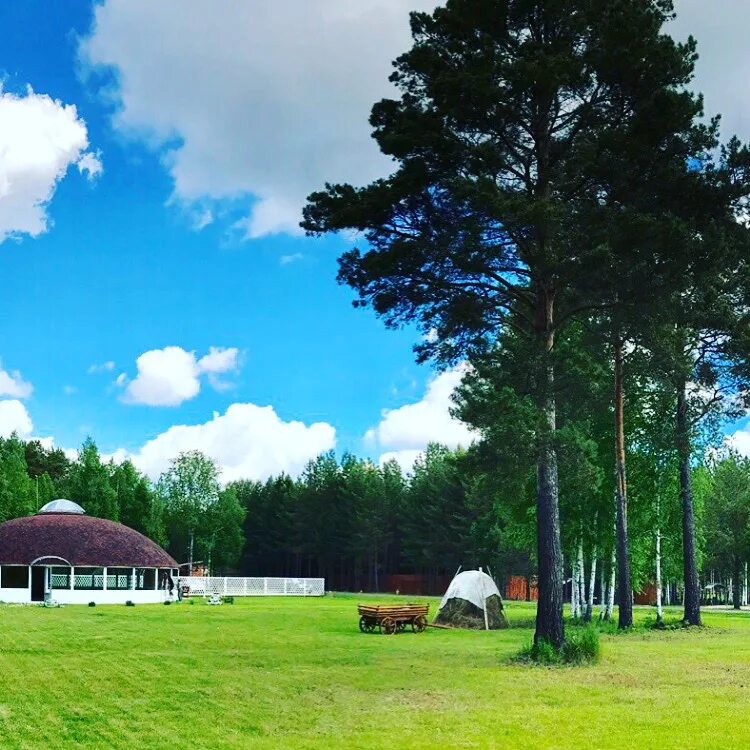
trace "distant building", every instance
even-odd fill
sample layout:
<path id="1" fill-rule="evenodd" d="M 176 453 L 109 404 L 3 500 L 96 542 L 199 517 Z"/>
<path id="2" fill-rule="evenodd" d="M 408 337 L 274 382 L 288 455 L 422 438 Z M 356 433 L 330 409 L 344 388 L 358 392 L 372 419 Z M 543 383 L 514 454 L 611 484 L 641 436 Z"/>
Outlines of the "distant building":
<path id="1" fill-rule="evenodd" d="M 109 520 L 88 516 L 80 505 L 63 499 L 49 502 L 36 515 L 14 519 L 0 524 L 0 601 L 18 603 L 42 602 L 48 600 L 71 604 L 85 604 L 92 601 L 103 604 L 125 603 L 128 599 L 136 603 L 158 603 L 177 595 L 177 562 L 154 542 L 133 529 Z"/>

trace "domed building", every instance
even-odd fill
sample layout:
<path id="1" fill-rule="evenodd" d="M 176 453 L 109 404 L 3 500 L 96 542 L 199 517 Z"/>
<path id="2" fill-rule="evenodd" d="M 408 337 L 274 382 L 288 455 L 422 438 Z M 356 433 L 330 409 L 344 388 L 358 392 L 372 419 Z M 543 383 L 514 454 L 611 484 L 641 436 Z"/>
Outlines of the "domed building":
<path id="1" fill-rule="evenodd" d="M 68 500 L 59 499 L 48 503 L 35 515 L 10 520 L 0 524 L 0 602 L 28 603 L 52 600 L 60 603 L 85 604 L 92 601 L 104 604 L 124 603 L 129 600 L 135 603 L 158 603 L 176 595 L 178 566 L 174 559 L 154 542 L 133 529 L 109 520 L 88 516 L 80 506 Z"/>

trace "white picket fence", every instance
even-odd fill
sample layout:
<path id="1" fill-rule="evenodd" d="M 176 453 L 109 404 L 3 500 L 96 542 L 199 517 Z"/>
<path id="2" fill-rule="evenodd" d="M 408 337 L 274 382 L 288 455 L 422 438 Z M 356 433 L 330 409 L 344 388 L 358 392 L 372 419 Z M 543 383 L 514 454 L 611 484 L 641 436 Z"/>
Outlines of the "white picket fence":
<path id="1" fill-rule="evenodd" d="M 323 596 L 325 592 L 325 578 L 302 578 L 214 577 L 180 576 L 178 580 L 181 587 L 185 586 L 189 587 L 189 596 L 207 596 L 214 594 L 237 596 Z"/>

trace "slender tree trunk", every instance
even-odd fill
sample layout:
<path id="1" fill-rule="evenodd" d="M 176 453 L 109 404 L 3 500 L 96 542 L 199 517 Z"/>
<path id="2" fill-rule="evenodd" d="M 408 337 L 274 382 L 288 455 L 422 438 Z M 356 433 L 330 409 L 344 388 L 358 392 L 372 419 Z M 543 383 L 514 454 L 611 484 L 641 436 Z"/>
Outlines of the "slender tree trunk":
<path id="1" fill-rule="evenodd" d="M 691 455 L 691 442 L 686 389 L 686 382 L 681 382 L 677 395 L 676 441 L 679 459 L 680 489 L 682 509 L 683 554 L 684 566 L 684 623 L 691 625 L 701 625 L 700 602 L 700 589 L 697 565 L 694 508 L 693 502 L 690 459 Z"/>
<path id="2" fill-rule="evenodd" d="M 594 593 L 596 579 L 597 557 L 597 551 L 595 545 L 592 550 L 591 563 L 589 582 L 589 587 L 587 597 L 587 601 L 585 613 L 583 618 L 585 622 L 591 622 L 593 613 Z"/>
<path id="3" fill-rule="evenodd" d="M 610 580 L 608 585 L 607 598 L 607 603 L 604 617 L 605 621 L 611 621 L 613 614 L 615 594 L 617 564 L 616 555 L 616 551 L 613 546 L 612 556 L 610 566 Z"/>
<path id="4" fill-rule="evenodd" d="M 733 585 L 732 587 L 733 595 L 733 609 L 737 610 L 741 610 L 741 561 L 738 555 L 734 555 L 734 568 L 732 581 Z"/>
<path id="5" fill-rule="evenodd" d="M 600 587 L 600 606 L 599 619 L 601 622 L 604 618 L 606 607 L 606 589 L 605 570 L 604 559 L 599 567 Z"/>
<path id="6" fill-rule="evenodd" d="M 743 584 L 742 605 L 747 607 L 748 591 L 748 564 L 746 561 L 744 564 L 743 580 Z"/>
<path id="7" fill-rule="evenodd" d="M 571 616 L 574 620 L 578 619 L 580 613 L 579 594 L 579 590 L 577 580 L 577 558 L 574 558 L 571 570 Z"/>
<path id="8" fill-rule="evenodd" d="M 192 529 L 190 529 L 189 534 L 189 565 L 188 563 L 189 576 L 193 576 L 193 565 L 194 543 L 194 533 Z"/>
<path id="9" fill-rule="evenodd" d="M 585 584 L 585 570 L 583 546 L 582 536 L 579 540 L 577 555 L 577 583 L 578 589 L 579 615 L 583 619 L 585 612 L 586 597 Z"/>
<path id="10" fill-rule="evenodd" d="M 656 624 L 660 626 L 663 622 L 662 595 L 661 559 L 661 535 L 659 526 L 657 519 L 656 537 L 655 569 L 656 575 L 655 587 L 656 589 Z M 658 520 L 658 499 L 657 501 L 657 518 Z"/>
<path id="11" fill-rule="evenodd" d="M 543 317 L 544 345 L 544 384 L 541 399 L 543 418 L 539 432 L 537 462 L 537 548 L 538 570 L 538 597 L 536 626 L 534 642 L 547 641 L 558 650 L 564 641 L 563 606 L 563 568 L 560 531 L 557 458 L 555 445 L 556 411 L 554 388 L 554 365 L 552 361 L 552 351 L 554 343 L 553 314 L 553 300 L 549 294 L 544 301 Z"/>
<path id="12" fill-rule="evenodd" d="M 617 336 L 614 347 L 615 353 L 615 453 L 616 541 L 618 568 L 618 600 L 619 607 L 618 628 L 630 628 L 633 623 L 632 596 L 629 551 L 627 511 L 627 489 L 625 455 L 624 422 L 624 404 L 623 341 Z"/>
<path id="13" fill-rule="evenodd" d="M 665 602 L 666 606 L 670 606 L 672 597 L 672 582 L 668 581 L 665 588 Z"/>

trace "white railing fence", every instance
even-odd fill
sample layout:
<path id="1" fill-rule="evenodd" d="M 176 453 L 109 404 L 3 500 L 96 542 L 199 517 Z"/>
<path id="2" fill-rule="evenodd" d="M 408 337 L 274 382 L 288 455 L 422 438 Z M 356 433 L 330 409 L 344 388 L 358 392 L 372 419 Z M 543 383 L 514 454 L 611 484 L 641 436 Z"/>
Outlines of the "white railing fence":
<path id="1" fill-rule="evenodd" d="M 214 594 L 237 596 L 323 596 L 325 592 L 325 578 L 277 578 L 241 577 L 213 577 L 179 576 L 179 587 L 188 586 L 190 596 L 207 596 Z"/>

